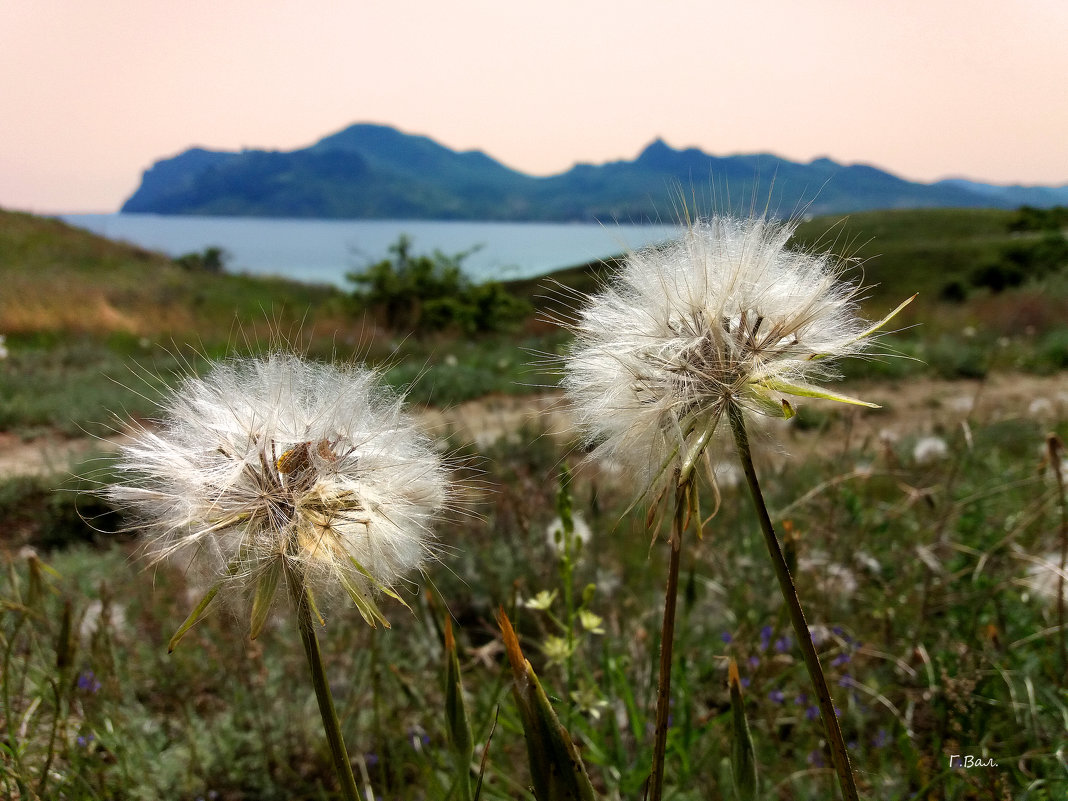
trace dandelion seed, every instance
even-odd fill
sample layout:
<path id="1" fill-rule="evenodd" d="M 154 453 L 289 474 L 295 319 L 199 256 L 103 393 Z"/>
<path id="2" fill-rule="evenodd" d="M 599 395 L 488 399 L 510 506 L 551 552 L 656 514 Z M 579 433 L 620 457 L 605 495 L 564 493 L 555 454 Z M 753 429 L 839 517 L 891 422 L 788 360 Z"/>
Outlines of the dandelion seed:
<path id="1" fill-rule="evenodd" d="M 123 450 L 119 467 L 128 482 L 106 489 L 106 497 L 137 512 L 151 537 L 146 549 L 153 563 L 169 558 L 207 579 L 221 599 L 253 608 L 253 635 L 261 625 L 280 579 L 300 583 L 299 592 L 350 596 L 369 623 L 385 622 L 372 599 L 379 590 L 389 594 L 405 574 L 422 566 L 434 552 L 431 524 L 448 499 L 443 460 L 401 410 L 401 399 L 377 385 L 377 375 L 368 370 L 317 364 L 280 352 L 267 357 L 218 363 L 204 378 L 187 377 L 165 402 L 159 428 L 142 428 Z"/>
<path id="2" fill-rule="evenodd" d="M 847 596 L 853 595 L 858 588 L 858 582 L 854 573 L 846 566 L 830 561 L 826 554 L 816 551 L 809 557 L 804 557 L 798 561 L 800 572 L 815 576 L 817 585 L 821 593 L 826 595 Z"/>
<path id="3" fill-rule="evenodd" d="M 892 315 L 874 326 L 856 316 L 858 284 L 841 281 L 842 265 L 836 258 L 786 249 L 795 227 L 760 219 L 714 218 L 692 224 L 678 243 L 631 253 L 610 287 L 591 299 L 572 326 L 575 338 L 563 380 L 577 417 L 600 455 L 623 463 L 648 486 L 667 472 L 674 462 L 685 473 L 694 469 L 728 407 L 734 404 L 755 413 L 783 418 L 792 416 L 794 408 L 788 397 L 816 397 L 869 406 L 874 405 L 821 389 L 812 383 L 833 376 L 832 360 L 865 352 L 871 337 Z"/>
<path id="4" fill-rule="evenodd" d="M 556 516 L 546 529 L 546 543 L 559 555 L 565 551 L 565 542 L 562 519 Z M 572 542 L 583 546 L 588 544 L 592 538 L 592 531 L 582 515 L 575 512 L 572 516 Z"/>
<path id="5" fill-rule="evenodd" d="M 1053 403 L 1047 398 L 1041 397 L 1037 397 L 1031 401 L 1028 407 L 1028 416 L 1044 420 L 1049 419 L 1054 417 L 1055 411 Z"/>
<path id="6" fill-rule="evenodd" d="M 946 443 L 942 438 L 935 436 L 927 436 L 917 440 L 913 448 L 913 461 L 919 465 L 925 465 L 934 463 L 943 459 L 948 455 L 948 447 Z"/>
<path id="7" fill-rule="evenodd" d="M 1031 563 L 1027 570 L 1027 576 L 1020 582 L 1032 590 L 1039 598 L 1048 603 L 1056 603 L 1060 586 L 1064 588 L 1064 598 L 1068 603 L 1068 580 L 1062 580 L 1060 568 L 1060 556 L 1055 552 L 1036 557 L 1027 557 Z"/>

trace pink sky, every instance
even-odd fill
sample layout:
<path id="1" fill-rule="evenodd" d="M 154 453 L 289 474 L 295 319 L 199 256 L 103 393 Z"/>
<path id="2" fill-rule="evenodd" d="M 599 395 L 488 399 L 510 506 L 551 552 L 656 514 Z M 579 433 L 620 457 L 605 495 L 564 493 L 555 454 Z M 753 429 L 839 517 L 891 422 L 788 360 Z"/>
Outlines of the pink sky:
<path id="1" fill-rule="evenodd" d="M 910 179 L 928 181 L 952 175 L 999 183 L 1068 183 L 1068 4 L 1062 0 L 904 0 L 880 4 L 851 0 L 764 0 L 760 3 L 608 0 L 344 2 L 89 0 L 70 2 L 7 0 L 0 4 L 0 206 L 44 212 L 117 210 L 152 162 L 196 144 L 217 149 L 301 147 L 357 121 L 383 122 L 458 149 L 480 148 L 513 168 L 540 175 L 563 171 L 575 163 L 631 158 L 658 135 L 675 147 L 696 146 L 718 155 L 769 151 L 798 161 L 826 155 L 840 161 L 871 163 Z"/>

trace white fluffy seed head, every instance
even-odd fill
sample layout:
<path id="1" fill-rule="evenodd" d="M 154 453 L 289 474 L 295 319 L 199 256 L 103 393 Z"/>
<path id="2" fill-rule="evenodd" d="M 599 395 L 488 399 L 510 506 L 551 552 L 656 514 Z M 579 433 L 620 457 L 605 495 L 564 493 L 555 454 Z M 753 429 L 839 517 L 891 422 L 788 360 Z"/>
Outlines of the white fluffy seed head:
<path id="1" fill-rule="evenodd" d="M 293 355 L 277 353 L 267 357 L 227 361 L 215 365 L 204 378 L 186 377 L 163 405 L 159 427 L 143 428 L 122 451 L 119 468 L 128 481 L 105 490 L 106 497 L 136 512 L 150 535 L 146 548 L 151 561 L 170 558 L 212 583 L 220 583 L 221 597 L 246 605 L 263 573 L 282 564 L 317 594 L 336 595 L 347 584 L 362 594 L 393 587 L 404 574 L 423 565 L 433 551 L 432 523 L 448 499 L 446 471 L 442 458 L 402 411 L 402 399 L 378 385 L 376 374 L 365 369 L 317 364 Z"/>
<path id="2" fill-rule="evenodd" d="M 601 455 L 621 461 L 646 484 L 662 475 L 673 460 L 695 459 L 705 447 L 730 403 L 764 415 L 789 416 L 793 410 L 784 395 L 821 395 L 811 382 L 833 376 L 829 367 L 834 358 L 862 353 L 872 327 L 856 315 L 859 286 L 842 280 L 842 261 L 831 255 L 817 255 L 786 248 L 795 227 L 762 219 L 711 218 L 693 223 L 678 242 L 632 253 L 602 293 L 592 297 L 572 325 L 576 337 L 565 366 L 564 384 L 578 420 Z"/>

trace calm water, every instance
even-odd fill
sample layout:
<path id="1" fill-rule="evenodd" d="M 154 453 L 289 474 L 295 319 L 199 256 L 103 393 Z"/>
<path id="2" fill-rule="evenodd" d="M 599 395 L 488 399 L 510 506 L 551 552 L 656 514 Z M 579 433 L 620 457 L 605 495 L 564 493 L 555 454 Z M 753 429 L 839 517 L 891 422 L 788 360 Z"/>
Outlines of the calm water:
<path id="1" fill-rule="evenodd" d="M 174 216 L 139 214 L 62 215 L 66 222 L 115 240 L 121 240 L 174 256 L 215 246 L 223 247 L 230 255 L 229 271 L 279 275 L 306 282 L 345 285 L 344 274 L 386 257 L 389 248 L 402 233 L 411 236 L 416 254 L 438 249 L 450 255 L 478 247 L 464 262 L 464 269 L 474 280 L 507 279 L 532 277 L 674 237 L 678 229 L 673 226 L 409 221 L 342 221 Z"/>

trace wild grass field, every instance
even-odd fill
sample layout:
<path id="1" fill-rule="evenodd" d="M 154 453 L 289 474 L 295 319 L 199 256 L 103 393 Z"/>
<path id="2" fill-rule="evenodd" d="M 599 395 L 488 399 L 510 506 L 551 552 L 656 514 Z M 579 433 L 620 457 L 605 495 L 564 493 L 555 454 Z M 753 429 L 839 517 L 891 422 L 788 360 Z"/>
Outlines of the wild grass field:
<path id="1" fill-rule="evenodd" d="M 261 352 L 282 340 L 314 358 L 369 361 L 395 387 L 407 389 L 417 420 L 463 464 L 465 514 L 438 527 L 443 559 L 402 593 L 412 610 L 385 601 L 392 629 L 370 629 L 351 605 L 323 608 L 322 649 L 358 786 L 367 799 L 463 799 L 461 773 L 482 777 L 481 799 L 532 798 L 527 749 L 496 615 L 504 608 L 562 723 L 579 749 L 599 799 L 640 799 L 650 769 L 666 546 L 651 537 L 626 475 L 586 459 L 544 356 L 564 353 L 569 335 L 545 320 L 569 286 L 588 292 L 607 267 L 593 264 L 508 287 L 534 309 L 510 331 L 471 338 L 448 330 L 420 336 L 386 329 L 340 290 L 187 270 L 163 257 L 101 240 L 52 220 L 0 211 L 0 551 L 0 795 L 29 799 L 326 799 L 339 797 L 295 624 L 281 609 L 254 642 L 247 638 L 248 621 L 217 613 L 199 623 L 170 655 L 166 644 L 204 592 L 178 565 L 146 569 L 125 520 L 93 491 L 112 478 L 112 454 L 126 419 L 149 420 L 163 387 L 227 354 Z M 774 521 L 783 534 L 813 638 L 832 691 L 862 799 L 1064 799 L 1068 793 L 1068 660 L 1060 568 L 1068 533 L 1063 442 L 1068 427 L 1068 273 L 1013 254 L 1043 242 L 1050 232 L 1013 230 L 1014 212 L 931 210 L 874 213 L 805 222 L 797 237 L 853 256 L 871 289 L 863 312 L 876 320 L 905 297 L 920 292 L 885 341 L 887 356 L 844 364 L 843 390 L 880 403 L 870 410 L 811 401 L 793 418 L 754 434 L 757 463 Z M 762 799 L 825 799 L 838 793 L 814 699 L 738 469 L 729 450 L 713 458 L 718 487 L 700 493 L 703 536 L 683 551 L 665 798 L 734 800 L 728 661 L 738 663 Z M 457 758 L 446 713 L 446 618 L 453 627 L 475 752 L 469 763 Z M 575 521 L 561 549 L 561 519 Z"/>

